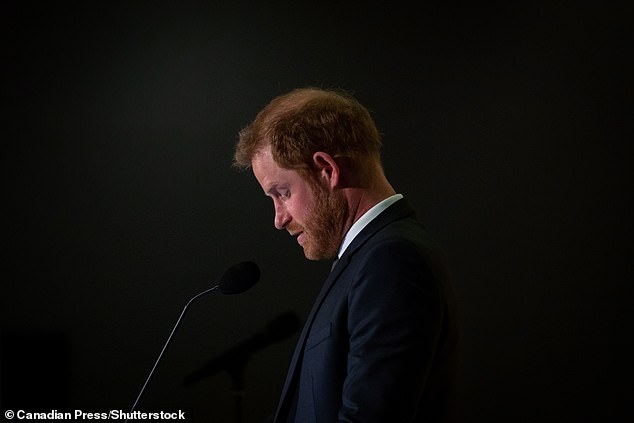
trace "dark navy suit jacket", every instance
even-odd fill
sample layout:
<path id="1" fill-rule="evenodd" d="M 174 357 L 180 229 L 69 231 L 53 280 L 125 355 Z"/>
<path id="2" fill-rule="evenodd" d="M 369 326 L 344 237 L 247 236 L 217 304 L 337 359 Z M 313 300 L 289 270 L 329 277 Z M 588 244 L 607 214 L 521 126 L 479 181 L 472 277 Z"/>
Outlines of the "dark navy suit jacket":
<path id="1" fill-rule="evenodd" d="M 458 364 L 456 314 L 448 270 L 441 253 L 415 216 L 414 211 L 404 198 L 389 207 L 363 229 L 348 247 L 325 282 L 307 319 L 292 359 L 274 421 L 303 423 L 322 422 L 387 422 L 392 423 L 453 421 L 454 395 Z"/>

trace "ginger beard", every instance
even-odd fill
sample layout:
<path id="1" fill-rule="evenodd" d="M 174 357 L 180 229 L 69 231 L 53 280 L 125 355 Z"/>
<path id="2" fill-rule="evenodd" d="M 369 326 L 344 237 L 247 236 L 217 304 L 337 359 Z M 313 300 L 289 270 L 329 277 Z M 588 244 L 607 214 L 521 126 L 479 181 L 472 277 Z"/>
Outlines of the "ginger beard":
<path id="1" fill-rule="evenodd" d="M 343 240 L 343 228 L 347 213 L 347 203 L 345 197 L 339 192 L 330 192 L 315 183 L 311 183 L 311 188 L 314 195 L 314 200 L 308 210 L 306 221 L 301 229 L 304 233 L 305 240 L 303 244 L 304 253 L 307 259 L 312 260 L 317 260 L 332 259 L 336 257 L 340 246 Z M 289 231 L 295 232 L 299 228 L 294 228 L 288 227 Z"/>

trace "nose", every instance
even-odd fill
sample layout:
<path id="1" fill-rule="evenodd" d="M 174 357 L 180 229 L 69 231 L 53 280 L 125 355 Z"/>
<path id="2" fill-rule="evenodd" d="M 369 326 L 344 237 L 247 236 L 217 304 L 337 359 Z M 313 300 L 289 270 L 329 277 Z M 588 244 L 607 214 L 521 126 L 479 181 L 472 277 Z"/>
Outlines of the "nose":
<path id="1" fill-rule="evenodd" d="M 291 216 L 283 205 L 279 204 L 275 204 L 275 213 L 274 224 L 275 228 L 279 230 L 284 229 L 288 225 L 291 220 Z"/>

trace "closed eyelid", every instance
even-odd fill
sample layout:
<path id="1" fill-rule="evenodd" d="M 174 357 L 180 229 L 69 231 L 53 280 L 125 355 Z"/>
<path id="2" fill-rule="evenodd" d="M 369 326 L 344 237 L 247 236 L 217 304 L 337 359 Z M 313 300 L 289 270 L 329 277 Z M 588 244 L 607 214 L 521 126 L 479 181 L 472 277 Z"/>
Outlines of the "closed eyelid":
<path id="1" fill-rule="evenodd" d="M 277 188 L 276 185 L 272 185 L 272 186 L 266 189 L 264 189 L 264 194 L 269 197 L 270 197 L 274 196 L 277 192 Z"/>
<path id="2" fill-rule="evenodd" d="M 265 196 L 266 195 L 270 197 L 287 198 L 290 196 L 290 191 L 287 187 L 283 187 L 273 186 L 265 192 Z"/>

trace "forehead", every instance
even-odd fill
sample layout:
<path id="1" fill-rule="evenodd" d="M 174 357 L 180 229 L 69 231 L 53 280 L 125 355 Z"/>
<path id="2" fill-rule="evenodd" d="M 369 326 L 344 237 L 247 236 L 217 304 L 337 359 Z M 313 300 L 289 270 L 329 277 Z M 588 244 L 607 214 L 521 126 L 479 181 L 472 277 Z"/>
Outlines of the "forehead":
<path id="1" fill-rule="evenodd" d="M 305 183 L 297 171 L 288 169 L 281 168 L 275 161 L 272 156 L 270 149 L 266 148 L 261 150 L 254 155 L 251 162 L 254 175 L 267 195 L 273 188 L 283 185 L 293 185 Z"/>

